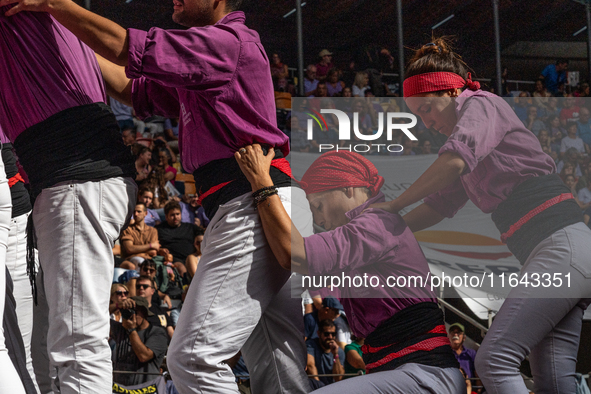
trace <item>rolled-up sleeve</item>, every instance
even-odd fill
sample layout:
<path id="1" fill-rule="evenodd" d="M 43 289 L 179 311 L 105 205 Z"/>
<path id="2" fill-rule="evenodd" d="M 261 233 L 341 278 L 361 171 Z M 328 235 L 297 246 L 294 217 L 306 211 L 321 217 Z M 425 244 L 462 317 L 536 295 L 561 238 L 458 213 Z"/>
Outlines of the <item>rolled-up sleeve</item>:
<path id="1" fill-rule="evenodd" d="M 125 72 L 129 78 L 138 78 L 142 76 L 168 87 L 191 89 L 213 88 L 224 85 L 231 81 L 236 69 L 240 55 L 241 43 L 237 36 L 230 30 L 215 25 L 204 28 L 193 28 L 186 30 L 165 30 L 157 28 L 152 28 L 147 32 L 128 28 L 129 40 L 128 65 Z"/>
<path id="2" fill-rule="evenodd" d="M 401 233 L 406 228 L 401 218 L 397 220 L 391 216 L 397 216 L 378 209 L 370 209 L 347 224 L 332 231 L 316 234 L 304 239 L 309 272 L 313 275 L 349 271 L 374 263 L 387 252 L 397 247 L 399 242 L 394 234 Z"/>
<path id="3" fill-rule="evenodd" d="M 499 144 L 503 139 L 508 130 L 504 127 L 499 127 L 499 112 L 496 107 L 495 98 L 489 97 L 470 97 L 465 99 L 457 116 L 457 123 L 449 138 L 439 151 L 439 155 L 447 152 L 451 152 L 460 156 L 466 164 L 466 168 L 462 175 L 470 173 L 476 166 L 481 161 L 491 153 Z"/>
<path id="4" fill-rule="evenodd" d="M 176 89 L 163 86 L 156 82 L 143 77 L 132 80 L 132 103 L 137 117 L 143 119 L 153 115 L 158 115 L 170 118 L 179 117 L 180 109 L 178 94 Z"/>
<path id="5" fill-rule="evenodd" d="M 458 178 L 454 183 L 439 191 L 430 195 L 424 199 L 424 203 L 432 208 L 444 217 L 451 218 L 466 204 L 469 199 L 462 184 L 460 179 Z"/>

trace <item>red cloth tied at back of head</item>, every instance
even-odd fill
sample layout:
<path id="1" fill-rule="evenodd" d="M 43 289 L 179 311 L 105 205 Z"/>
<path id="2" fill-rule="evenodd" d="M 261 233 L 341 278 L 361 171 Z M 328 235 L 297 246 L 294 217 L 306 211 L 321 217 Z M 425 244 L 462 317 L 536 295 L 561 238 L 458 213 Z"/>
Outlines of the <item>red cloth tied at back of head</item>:
<path id="1" fill-rule="evenodd" d="M 311 194 L 346 187 L 367 187 L 375 197 L 384 183 L 384 178 L 378 174 L 378 171 L 372 163 L 364 157 L 354 152 L 342 151 L 338 152 L 332 151 L 324 154 L 317 159 L 309 168 L 303 176 L 301 185 L 307 194 Z"/>
<path id="2" fill-rule="evenodd" d="M 479 82 L 471 81 L 471 73 L 468 73 L 466 79 L 455 73 L 451 72 L 433 72 L 429 73 L 420 74 L 404 79 L 403 87 L 404 98 L 409 97 L 419 94 L 466 87 L 472 90 L 478 90 L 480 86 Z"/>

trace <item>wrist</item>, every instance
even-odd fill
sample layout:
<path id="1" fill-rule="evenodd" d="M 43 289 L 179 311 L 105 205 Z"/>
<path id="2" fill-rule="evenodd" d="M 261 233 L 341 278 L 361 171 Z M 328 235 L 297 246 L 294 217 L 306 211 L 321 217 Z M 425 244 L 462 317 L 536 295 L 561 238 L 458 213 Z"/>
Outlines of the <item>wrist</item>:
<path id="1" fill-rule="evenodd" d="M 251 183 L 253 193 L 254 192 L 265 187 L 269 187 L 274 185 L 272 180 L 270 176 L 267 174 L 266 176 L 256 177 Z"/>
<path id="2" fill-rule="evenodd" d="M 137 329 L 135 328 L 129 328 L 131 329 L 127 329 L 128 336 L 129 334 L 130 336 L 133 332 L 137 332 Z"/>

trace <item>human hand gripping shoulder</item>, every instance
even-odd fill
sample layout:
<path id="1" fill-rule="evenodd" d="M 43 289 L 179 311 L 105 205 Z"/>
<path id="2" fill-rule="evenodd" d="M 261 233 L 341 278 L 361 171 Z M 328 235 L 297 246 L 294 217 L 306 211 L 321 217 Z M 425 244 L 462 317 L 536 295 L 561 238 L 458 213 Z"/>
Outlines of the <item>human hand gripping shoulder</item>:
<path id="1" fill-rule="evenodd" d="M 303 237 L 295 227 L 286 211 L 280 198 L 277 194 L 272 194 L 258 204 L 257 208 L 267 240 L 275 256 L 282 268 L 306 275 L 308 274 L 308 267 Z M 266 156 L 258 143 L 244 147 L 235 153 L 235 157 L 242 171 L 250 183 L 254 193 L 262 189 L 275 187 L 269 173 L 274 154 L 274 149 L 270 147 Z"/>

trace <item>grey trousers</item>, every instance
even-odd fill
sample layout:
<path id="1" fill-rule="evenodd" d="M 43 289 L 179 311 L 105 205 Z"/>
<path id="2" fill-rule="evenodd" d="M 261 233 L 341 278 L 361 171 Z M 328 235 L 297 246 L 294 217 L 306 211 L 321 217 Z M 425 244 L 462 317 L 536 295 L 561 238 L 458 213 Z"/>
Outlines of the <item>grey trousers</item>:
<path id="1" fill-rule="evenodd" d="M 559 230 L 539 244 L 532 252 L 522 269 L 521 273 L 550 273 L 552 278 L 555 272 L 563 278 L 562 286 L 555 280 L 550 287 L 536 287 L 521 285 L 512 289 L 502 306 L 477 353 L 476 370 L 489 394 L 529 394 L 517 368 L 528 354 L 533 375 L 536 394 L 570 394 L 575 392 L 575 368 L 584 311 L 589 304 L 591 293 L 591 230 L 581 222 Z M 570 284 L 564 279 L 566 274 L 570 274 Z"/>
<path id="2" fill-rule="evenodd" d="M 459 369 L 453 368 L 441 368 L 412 363 L 407 363 L 393 370 L 375 373 L 347 379 L 324 387 L 314 391 L 314 394 L 374 394 L 466 394 L 466 383 Z"/>
<path id="3" fill-rule="evenodd" d="M 65 182 L 43 190 L 36 200 L 33 213 L 40 264 L 43 270 L 44 289 L 49 309 L 48 321 L 47 344 L 51 371 L 57 370 L 57 383 L 62 394 L 110 394 L 112 390 L 112 374 L 111 351 L 107 341 L 110 327 L 108 309 L 114 267 L 112 248 L 126 222 L 130 219 L 137 195 L 137 187 L 133 179 L 119 177 L 98 181 L 76 182 Z"/>
<path id="4" fill-rule="evenodd" d="M 203 254 L 184 303 L 168 353 L 168 366 L 179 393 L 239 393 L 231 368 L 223 362 L 241 350 L 250 373 L 252 392 L 256 394 L 290 394 L 307 393 L 310 389 L 305 371 L 306 349 L 303 340 L 303 320 L 301 312 L 301 299 L 291 297 L 291 273 L 280 267 L 268 245 L 252 196 L 248 193 L 220 206 L 207 229 L 202 246 Z M 279 198 L 304 237 L 312 234 L 312 216 L 304 191 L 294 188 L 279 188 Z"/>

